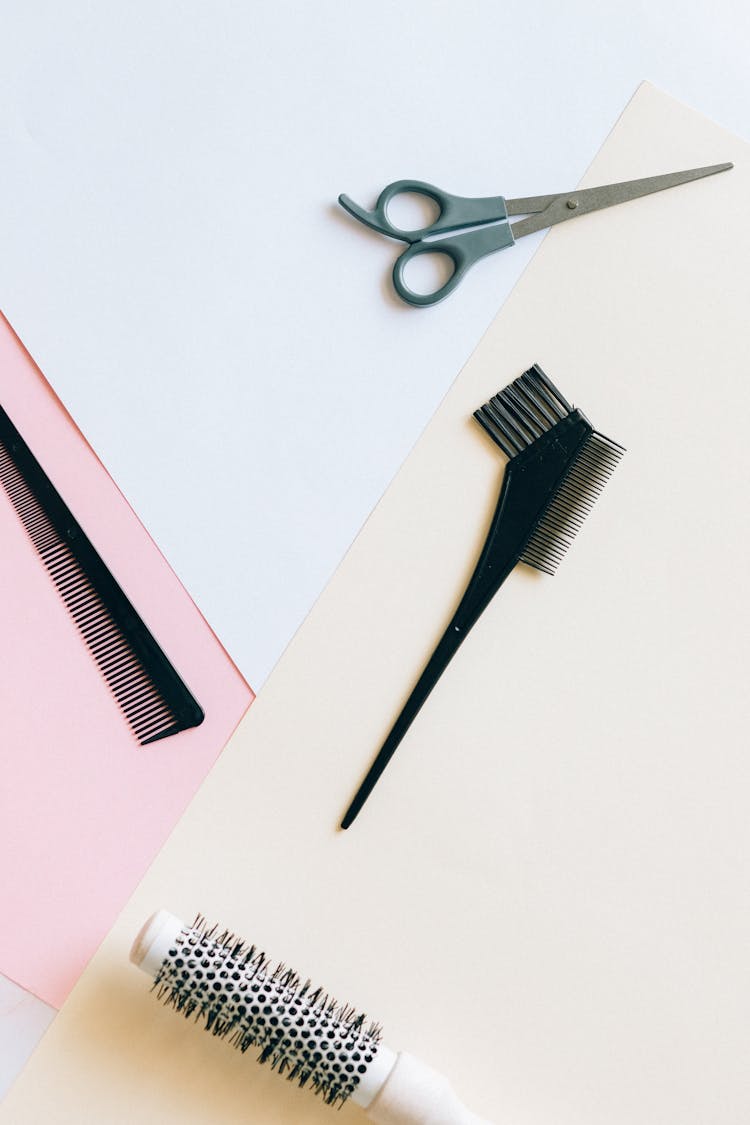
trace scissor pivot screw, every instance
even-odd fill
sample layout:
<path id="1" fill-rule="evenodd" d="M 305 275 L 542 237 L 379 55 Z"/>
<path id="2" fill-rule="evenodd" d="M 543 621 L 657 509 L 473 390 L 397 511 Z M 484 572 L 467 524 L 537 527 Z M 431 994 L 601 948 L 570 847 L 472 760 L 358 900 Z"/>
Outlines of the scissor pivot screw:
<path id="1" fill-rule="evenodd" d="M 573 198 L 568 200 L 566 204 L 567 208 L 573 210 L 578 207 L 578 201 Z"/>

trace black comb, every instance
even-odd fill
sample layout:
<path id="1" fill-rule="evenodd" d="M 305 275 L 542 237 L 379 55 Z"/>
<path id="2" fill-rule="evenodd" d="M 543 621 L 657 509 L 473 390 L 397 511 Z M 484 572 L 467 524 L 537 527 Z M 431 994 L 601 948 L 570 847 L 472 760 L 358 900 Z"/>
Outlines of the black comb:
<path id="1" fill-rule="evenodd" d="M 2 407 L 0 407 L 0 480 L 139 743 L 145 745 L 202 723 L 204 714 L 91 543 Z"/>
<path id="2" fill-rule="evenodd" d="M 509 459 L 497 506 L 479 561 L 458 608 L 342 820 L 341 828 L 350 827 L 413 721 L 462 641 L 516 564 L 523 562 L 552 576 L 624 451 L 623 447 L 596 432 L 580 410 L 573 408 L 536 364 L 474 413 L 475 418 Z"/>

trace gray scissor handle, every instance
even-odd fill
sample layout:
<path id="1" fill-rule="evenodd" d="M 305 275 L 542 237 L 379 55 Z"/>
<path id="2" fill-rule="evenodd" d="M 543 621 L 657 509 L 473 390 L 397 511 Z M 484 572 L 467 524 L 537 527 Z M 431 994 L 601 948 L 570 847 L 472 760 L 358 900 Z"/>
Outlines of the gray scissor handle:
<path id="1" fill-rule="evenodd" d="M 470 267 L 482 257 L 513 245 L 515 240 L 509 223 L 505 222 L 433 241 L 414 242 L 403 251 L 394 264 L 393 273 L 393 283 L 397 293 L 405 302 L 418 307 L 433 305 L 445 298 L 454 290 Z M 444 254 L 450 258 L 454 267 L 452 275 L 440 288 L 430 294 L 419 294 L 410 289 L 404 279 L 405 268 L 414 257 L 425 253 Z"/>
<path id="2" fill-rule="evenodd" d="M 354 217 L 366 225 L 387 236 L 411 243 L 415 243 L 423 238 L 464 227 L 499 221 L 507 217 L 504 197 L 468 198 L 453 195 L 431 184 L 418 180 L 404 179 L 389 184 L 381 193 L 373 210 L 369 211 L 359 206 L 345 194 L 339 195 L 339 203 Z M 439 207 L 439 213 L 435 221 L 425 227 L 409 231 L 396 227 L 389 219 L 387 213 L 388 205 L 395 196 L 406 193 L 422 195 L 432 200 Z"/>

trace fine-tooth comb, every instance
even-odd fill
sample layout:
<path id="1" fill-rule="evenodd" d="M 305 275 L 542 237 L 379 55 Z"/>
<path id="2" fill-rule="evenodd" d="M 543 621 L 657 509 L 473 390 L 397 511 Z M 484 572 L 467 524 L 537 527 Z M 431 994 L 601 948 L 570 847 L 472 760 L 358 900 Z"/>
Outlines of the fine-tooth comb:
<path id="1" fill-rule="evenodd" d="M 143 746 L 202 723 L 204 714 L 91 543 L 2 407 L 0 407 L 0 480 L 35 547 L 88 646 L 138 741 Z"/>
<path id="2" fill-rule="evenodd" d="M 522 562 L 552 576 L 625 450 L 621 446 L 595 431 L 583 413 L 572 406 L 536 364 L 475 412 L 474 417 L 509 459 L 497 507 L 477 566 L 456 612 L 354 798 L 340 825 L 345 829 L 352 824 L 406 732 L 464 638 L 516 564 Z"/>

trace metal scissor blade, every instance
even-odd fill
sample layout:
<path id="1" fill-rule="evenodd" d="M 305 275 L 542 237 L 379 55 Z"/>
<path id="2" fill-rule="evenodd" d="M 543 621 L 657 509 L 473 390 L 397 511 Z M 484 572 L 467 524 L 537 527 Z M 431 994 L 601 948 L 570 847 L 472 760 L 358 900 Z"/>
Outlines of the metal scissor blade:
<path id="1" fill-rule="evenodd" d="M 635 199 L 691 181 L 731 169 L 732 162 L 715 165 L 629 181 L 545 197 L 536 197 L 520 200 L 507 200 L 506 204 L 509 215 L 525 213 L 523 205 L 530 205 L 527 211 L 539 211 L 512 225 L 511 229 L 515 239 L 520 237 L 585 214 Z M 539 205 L 544 204 L 545 200 L 549 200 L 542 210 Z"/>

